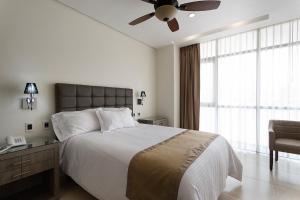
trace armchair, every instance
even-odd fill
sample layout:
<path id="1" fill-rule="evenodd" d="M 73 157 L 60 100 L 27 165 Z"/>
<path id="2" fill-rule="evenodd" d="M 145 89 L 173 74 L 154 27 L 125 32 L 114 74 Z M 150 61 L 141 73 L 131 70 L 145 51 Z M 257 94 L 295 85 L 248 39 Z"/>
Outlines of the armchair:
<path id="1" fill-rule="evenodd" d="M 278 151 L 283 152 L 296 154 L 300 154 L 300 122 L 292 121 L 274 120 L 270 120 L 269 125 L 269 138 L 270 160 L 270 169 L 272 172 L 273 166 L 273 154 L 275 150 L 275 161 L 278 161 Z"/>

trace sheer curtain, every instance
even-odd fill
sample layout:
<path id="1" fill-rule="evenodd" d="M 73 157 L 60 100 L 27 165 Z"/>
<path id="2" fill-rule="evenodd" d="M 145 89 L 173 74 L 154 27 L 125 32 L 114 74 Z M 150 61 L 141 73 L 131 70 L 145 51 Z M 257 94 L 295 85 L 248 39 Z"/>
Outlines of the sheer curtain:
<path id="1" fill-rule="evenodd" d="M 216 93 L 215 87 L 216 57 L 216 41 L 211 41 L 200 45 L 201 70 L 200 75 L 200 130 L 211 132 L 216 132 L 216 97 L 215 93 Z"/>
<path id="2" fill-rule="evenodd" d="M 268 120 L 275 119 L 300 120 L 300 19 L 284 23 L 270 26 L 218 39 L 201 44 L 201 89 L 200 130 L 218 132 L 230 141 L 232 145 L 238 148 L 266 153 L 268 149 Z"/>
<path id="3" fill-rule="evenodd" d="M 260 125 L 259 130 L 260 132 L 259 137 L 260 151 L 265 152 L 268 146 L 268 135 L 264 134 L 268 129 L 266 123 L 271 119 L 300 120 L 300 42 L 300 20 L 294 20 L 289 22 L 267 27 L 260 30 L 260 48 L 261 54 L 260 61 L 260 74 L 261 78 L 260 83 Z"/>

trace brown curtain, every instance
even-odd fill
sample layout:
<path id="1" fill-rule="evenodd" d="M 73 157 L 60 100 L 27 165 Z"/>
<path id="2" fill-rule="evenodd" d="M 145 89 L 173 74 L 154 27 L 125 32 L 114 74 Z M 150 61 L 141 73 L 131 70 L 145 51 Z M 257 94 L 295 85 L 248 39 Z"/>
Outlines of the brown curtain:
<path id="1" fill-rule="evenodd" d="M 200 100 L 200 44 L 195 44 L 190 46 L 184 47 L 180 49 L 180 127 L 187 129 L 199 130 Z"/>

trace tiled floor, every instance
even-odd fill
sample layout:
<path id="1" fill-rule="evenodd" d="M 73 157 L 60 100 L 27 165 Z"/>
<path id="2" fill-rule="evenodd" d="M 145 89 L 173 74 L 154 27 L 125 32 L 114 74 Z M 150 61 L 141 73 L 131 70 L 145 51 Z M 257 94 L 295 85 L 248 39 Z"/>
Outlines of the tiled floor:
<path id="1" fill-rule="evenodd" d="M 242 162 L 244 168 L 243 179 L 242 184 L 228 177 L 227 185 L 219 200 L 288 200 L 300 200 L 300 162 L 298 161 L 281 158 L 279 158 L 279 162 L 275 164 L 273 172 L 269 172 L 269 158 L 263 155 L 259 155 L 252 153 L 239 152 L 238 155 Z"/>
<path id="2" fill-rule="evenodd" d="M 243 182 L 241 183 L 230 178 L 228 178 L 227 185 L 219 200 L 300 200 L 300 162 L 298 161 L 290 160 L 282 158 L 279 159 L 279 163 L 275 164 L 273 172 L 269 172 L 269 161 L 267 156 L 259 155 L 254 153 L 242 152 L 237 153 L 243 164 L 244 168 Z M 75 184 L 71 183 L 63 189 L 61 200 L 96 200 L 92 196 Z"/>

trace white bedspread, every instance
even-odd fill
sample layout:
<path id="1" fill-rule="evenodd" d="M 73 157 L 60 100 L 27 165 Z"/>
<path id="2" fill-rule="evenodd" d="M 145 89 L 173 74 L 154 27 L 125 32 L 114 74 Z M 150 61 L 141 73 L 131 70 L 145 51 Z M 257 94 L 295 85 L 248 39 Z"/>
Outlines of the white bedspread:
<path id="1" fill-rule="evenodd" d="M 131 159 L 136 153 L 165 140 L 183 131 L 183 129 L 148 125 L 138 125 L 137 127 L 131 128 L 124 128 L 108 133 L 93 132 L 79 135 L 72 137 L 62 143 L 60 162 L 64 172 L 88 192 L 97 198 L 103 200 L 128 200 L 126 197 L 127 173 L 128 167 Z M 182 178 L 179 190 L 178 200 L 216 200 L 225 187 L 226 179 L 228 175 L 240 180 L 242 179 L 242 165 L 229 144 L 223 137 L 218 136 L 202 154 L 187 170 Z"/>

